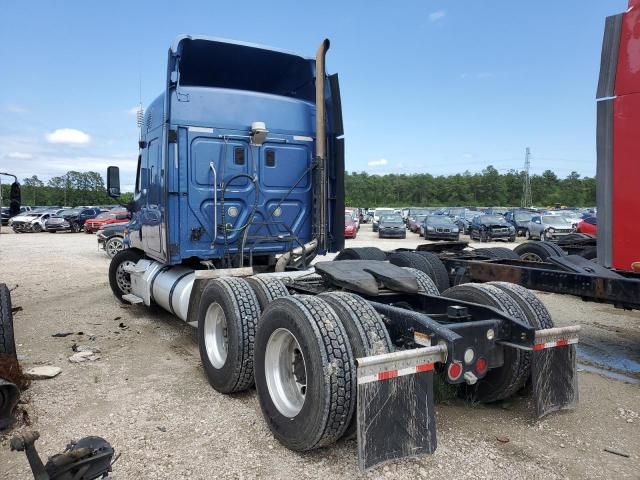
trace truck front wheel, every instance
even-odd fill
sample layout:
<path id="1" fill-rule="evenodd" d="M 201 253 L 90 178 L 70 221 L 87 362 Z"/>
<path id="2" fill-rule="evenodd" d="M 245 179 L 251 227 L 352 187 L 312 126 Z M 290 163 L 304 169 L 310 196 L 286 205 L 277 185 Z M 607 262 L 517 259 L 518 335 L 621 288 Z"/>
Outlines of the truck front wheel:
<path id="1" fill-rule="evenodd" d="M 134 249 L 127 249 L 116 254 L 111 260 L 109 268 L 109 282 L 113 293 L 117 299 L 121 302 L 124 295 L 131 293 L 131 280 L 130 275 L 125 268 L 134 266 L 143 256 L 141 251 Z"/>

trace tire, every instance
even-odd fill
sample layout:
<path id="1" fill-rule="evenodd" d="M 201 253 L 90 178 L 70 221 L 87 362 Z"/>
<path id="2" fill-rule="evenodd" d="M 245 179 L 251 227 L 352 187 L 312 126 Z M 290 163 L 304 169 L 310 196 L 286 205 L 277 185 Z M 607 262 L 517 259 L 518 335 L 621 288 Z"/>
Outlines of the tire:
<path id="1" fill-rule="evenodd" d="M 71 231 L 74 233 L 78 233 L 82 230 L 82 226 L 79 223 L 75 222 L 71 224 Z"/>
<path id="2" fill-rule="evenodd" d="M 433 253 L 425 251 L 417 251 L 416 253 L 424 258 L 429 264 L 434 274 L 429 276 L 433 280 L 440 292 L 441 292 L 447 289 L 451 286 L 449 276 L 446 268 L 438 256 Z"/>
<path id="3" fill-rule="evenodd" d="M 201 360 L 209 383 L 216 391 L 225 394 L 247 390 L 254 384 L 254 343 L 257 325 L 260 315 L 260 308 L 255 293 L 247 281 L 241 278 L 224 277 L 209 281 L 202 294 L 198 308 L 198 341 Z"/>
<path id="4" fill-rule="evenodd" d="M 118 236 L 110 237 L 105 244 L 105 251 L 110 258 L 112 258 L 118 253 L 125 249 L 123 238 Z"/>
<path id="5" fill-rule="evenodd" d="M 472 387 L 463 388 L 466 394 L 476 400 L 487 403 L 503 400 L 510 397 L 523 387 L 530 373 L 530 355 L 516 348 L 504 347 L 504 363 L 502 367 L 491 369 L 484 378 L 480 380 Z M 464 284 L 449 288 L 441 296 L 480 304 L 496 308 L 521 321 L 528 323 L 527 315 L 513 298 L 498 287 L 487 284 Z"/>
<path id="6" fill-rule="evenodd" d="M 537 262 L 544 262 L 551 256 L 566 255 L 566 253 L 561 249 L 553 244 L 546 242 L 527 241 L 518 245 L 514 248 L 514 252 L 518 254 L 521 260 Z"/>
<path id="7" fill-rule="evenodd" d="M 416 252 L 402 252 L 392 253 L 389 257 L 389 262 L 394 265 L 401 267 L 409 267 L 423 272 L 433 279 L 435 275 L 430 263 L 421 255 Z"/>
<path id="8" fill-rule="evenodd" d="M 47 230 L 48 233 L 54 234 L 57 232 L 54 230 Z"/>
<path id="9" fill-rule="evenodd" d="M 368 302 L 354 294 L 342 292 L 332 292 L 318 295 L 331 306 L 341 320 L 347 334 L 354 358 L 359 358 L 393 352 L 393 346 L 382 318 Z M 348 439 L 355 436 L 357 428 L 357 419 L 354 407 L 354 413 L 343 436 Z M 426 274 L 416 271 L 427 278 Z"/>
<path id="10" fill-rule="evenodd" d="M 401 267 L 406 270 L 411 271 L 416 277 L 419 292 L 423 292 L 429 295 L 439 296 L 440 294 L 439 289 L 431 278 L 425 273 L 419 270 L 413 268 L 407 267 Z"/>
<path id="11" fill-rule="evenodd" d="M 289 296 L 289 292 L 284 283 L 278 278 L 258 275 L 246 279 L 253 290 L 260 306 L 260 311 L 263 312 L 269 303 L 277 298 Z"/>
<path id="12" fill-rule="evenodd" d="M 556 256 L 566 256 L 567 252 L 560 247 L 557 243 L 553 242 L 544 242 L 545 248 L 549 248 L 554 251 Z"/>
<path id="13" fill-rule="evenodd" d="M 131 293 L 130 278 L 130 274 L 121 270 L 124 266 L 133 265 L 143 258 L 143 254 L 139 250 L 133 249 L 125 249 L 114 256 L 111 260 L 109 268 L 109 283 L 115 297 L 121 302 L 123 295 Z"/>
<path id="14" fill-rule="evenodd" d="M 484 243 L 488 242 L 488 237 L 486 231 L 480 231 L 479 236 L 479 238 L 480 242 Z"/>
<path id="15" fill-rule="evenodd" d="M 531 235 L 529 229 L 526 229 L 524 235 L 526 240 L 531 240 Z"/>
<path id="16" fill-rule="evenodd" d="M 353 355 L 346 331 L 337 313 L 320 296 L 296 295 L 277 299 L 267 306 L 260 320 L 256 334 L 255 355 L 255 381 L 259 401 L 264 418 L 275 438 L 286 447 L 295 451 L 305 451 L 329 445 L 343 436 L 354 413 L 356 400 L 356 369 Z M 297 372 L 292 372 L 293 368 L 279 365 L 282 351 L 291 351 L 285 358 L 292 358 Z"/>
<path id="17" fill-rule="evenodd" d="M 515 235 L 510 237 L 509 237 L 508 241 L 510 242 L 514 242 L 516 241 L 516 237 Z"/>
<path id="18" fill-rule="evenodd" d="M 511 297 L 517 303 L 527 316 L 528 323 L 538 329 L 554 328 L 554 323 L 549 312 L 544 304 L 538 298 L 535 294 L 526 288 L 513 283 L 503 282 L 490 282 L 486 284 L 498 287 Z"/>
<path id="19" fill-rule="evenodd" d="M 363 260 L 386 261 L 387 259 L 386 254 L 381 250 L 376 247 L 358 247 L 354 248 L 347 248 L 341 251 L 333 260 Z"/>
<path id="20" fill-rule="evenodd" d="M 12 311 L 11 299 L 9 290 L 5 284 L 0 283 L 0 354 L 12 355 L 16 355 L 16 349 L 14 335 Z"/>
<path id="21" fill-rule="evenodd" d="M 546 237 L 546 235 L 544 231 L 540 233 L 540 241 L 548 241 Z"/>
<path id="22" fill-rule="evenodd" d="M 406 239 L 406 232 L 404 232 L 402 237 L 400 238 L 402 239 Z"/>
<path id="23" fill-rule="evenodd" d="M 42 232 L 42 227 L 39 223 L 35 223 L 32 227 L 32 231 L 35 233 L 39 233 Z"/>
<path id="24" fill-rule="evenodd" d="M 473 251 L 479 253 L 492 259 L 499 259 L 520 260 L 520 256 L 512 250 L 508 248 L 504 247 L 494 247 L 490 248 L 478 248 Z"/>

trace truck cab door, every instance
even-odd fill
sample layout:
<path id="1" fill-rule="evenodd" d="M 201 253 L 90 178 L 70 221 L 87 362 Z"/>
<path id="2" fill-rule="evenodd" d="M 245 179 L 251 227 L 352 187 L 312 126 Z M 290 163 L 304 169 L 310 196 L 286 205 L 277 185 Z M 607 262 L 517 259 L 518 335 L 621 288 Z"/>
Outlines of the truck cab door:
<path id="1" fill-rule="evenodd" d="M 164 185 L 161 157 L 162 148 L 160 138 L 154 138 L 148 142 L 147 147 L 143 153 L 142 162 L 142 168 L 146 175 L 146 187 L 142 191 L 140 217 L 142 241 L 144 250 L 153 256 L 163 258 L 164 254 L 162 228 L 162 207 L 161 202 Z"/>

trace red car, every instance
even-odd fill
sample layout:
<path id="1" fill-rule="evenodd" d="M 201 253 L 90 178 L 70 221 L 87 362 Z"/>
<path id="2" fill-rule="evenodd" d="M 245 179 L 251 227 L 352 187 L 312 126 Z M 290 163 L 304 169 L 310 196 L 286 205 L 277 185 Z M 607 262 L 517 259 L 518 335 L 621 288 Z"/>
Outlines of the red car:
<path id="1" fill-rule="evenodd" d="M 345 214 L 345 219 L 344 238 L 350 238 L 355 239 L 357 234 L 357 225 L 353 217 L 349 214 Z"/>
<path id="2" fill-rule="evenodd" d="M 588 217 L 578 222 L 577 226 L 576 231 L 580 233 L 589 234 L 595 236 L 597 235 L 597 221 L 596 217 Z"/>
<path id="3" fill-rule="evenodd" d="M 84 225 L 85 233 L 93 233 L 103 228 L 108 224 L 125 223 L 129 222 L 129 216 L 126 210 L 120 211 L 111 211 L 102 213 L 92 219 L 87 220 Z"/>

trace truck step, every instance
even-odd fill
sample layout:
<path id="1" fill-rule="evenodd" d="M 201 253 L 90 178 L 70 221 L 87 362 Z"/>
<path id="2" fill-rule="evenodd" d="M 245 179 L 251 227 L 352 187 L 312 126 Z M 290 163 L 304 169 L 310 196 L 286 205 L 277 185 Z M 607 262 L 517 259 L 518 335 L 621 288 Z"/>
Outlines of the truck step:
<path id="1" fill-rule="evenodd" d="M 143 303 L 143 299 L 142 298 L 132 294 L 127 294 L 122 296 L 122 300 L 123 300 L 131 304 L 138 304 Z"/>

